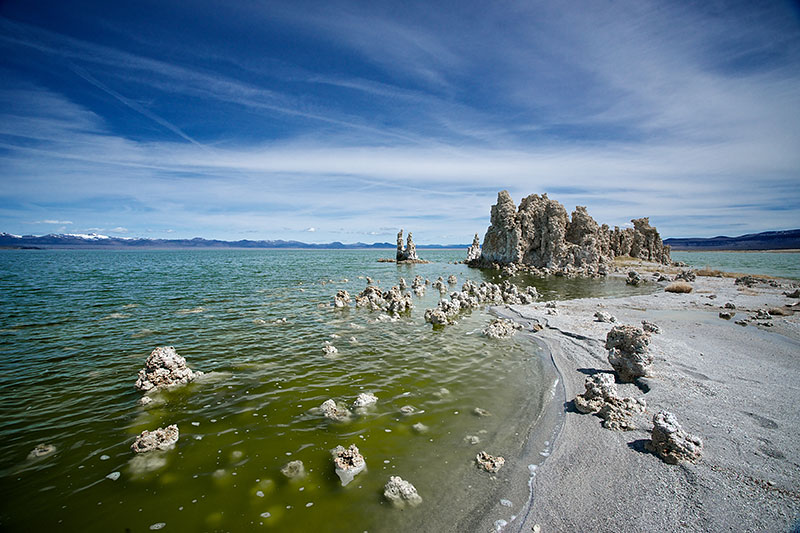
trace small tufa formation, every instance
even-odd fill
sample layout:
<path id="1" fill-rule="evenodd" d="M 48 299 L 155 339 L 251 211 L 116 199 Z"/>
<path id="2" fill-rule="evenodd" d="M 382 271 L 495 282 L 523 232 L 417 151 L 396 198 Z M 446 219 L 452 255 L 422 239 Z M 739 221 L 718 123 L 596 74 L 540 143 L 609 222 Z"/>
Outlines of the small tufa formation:
<path id="1" fill-rule="evenodd" d="M 360 453 L 358 448 L 353 443 L 346 449 L 340 445 L 331 451 L 332 455 L 336 474 L 339 476 L 343 487 L 351 482 L 355 476 L 366 469 L 366 463 L 364 458 Z"/>
<path id="2" fill-rule="evenodd" d="M 397 247 L 396 260 L 397 262 L 408 261 L 418 261 L 419 259 L 416 253 L 416 247 L 413 241 L 411 232 L 409 232 L 407 240 L 406 247 L 403 246 L 403 230 L 401 229 L 397 236 Z"/>
<path id="3" fill-rule="evenodd" d="M 145 430 L 137 437 L 130 448 L 136 453 L 143 453 L 158 450 L 167 450 L 173 447 L 179 438 L 179 430 L 177 425 L 173 424 L 164 428 L 159 428 L 153 431 Z"/>
<path id="4" fill-rule="evenodd" d="M 323 352 L 325 356 L 325 357 L 329 357 L 331 358 L 335 357 L 338 352 L 338 349 L 328 341 L 325 341 L 325 343 L 323 347 Z"/>
<path id="5" fill-rule="evenodd" d="M 374 285 L 368 284 L 366 287 L 355 299 L 357 307 L 366 307 L 373 311 L 385 311 L 391 314 L 399 314 L 409 311 L 413 306 L 411 294 L 408 292 L 403 292 L 398 286 L 394 286 L 388 291 L 382 292 L 380 288 Z"/>
<path id="6" fill-rule="evenodd" d="M 679 281 L 692 282 L 696 281 L 696 273 L 691 270 L 683 270 L 674 277 L 673 281 Z"/>
<path id="7" fill-rule="evenodd" d="M 353 409 L 362 409 L 374 405 L 378 402 L 378 398 L 374 394 L 370 393 L 359 393 L 356 399 L 353 403 Z"/>
<path id="8" fill-rule="evenodd" d="M 497 339 L 511 336 L 518 330 L 522 329 L 524 326 L 508 319 L 498 318 L 492 320 L 490 324 L 483 330 L 483 335 L 493 339 Z"/>
<path id="9" fill-rule="evenodd" d="M 496 304 L 531 304 L 538 298 L 538 293 L 535 287 L 530 286 L 521 292 L 517 287 L 506 280 L 500 285 L 487 282 L 482 282 L 479 286 L 467 279 L 462 286 L 462 291 L 450 293 L 450 300 L 443 299 L 439 301 L 437 307 L 426 310 L 424 316 L 426 321 L 434 325 L 442 325 L 450 323 L 460 312 L 477 308 L 483 303 Z"/>
<path id="10" fill-rule="evenodd" d="M 292 480 L 304 478 L 306 474 L 303 462 L 299 460 L 295 460 L 291 461 L 282 467 L 280 471 L 285 477 Z"/>
<path id="11" fill-rule="evenodd" d="M 635 413 L 644 413 L 646 406 L 645 400 L 628 397 L 623 398 L 619 397 L 614 378 L 609 374 L 598 374 L 585 378 L 585 392 L 574 399 L 576 409 L 580 412 L 586 414 L 596 414 L 603 419 L 602 425 L 606 428 L 616 430 L 627 430 L 636 429 L 631 419 Z"/>
<path id="12" fill-rule="evenodd" d="M 476 259 L 467 261 L 473 266 L 483 266 L 517 264 L 558 273 L 593 275 L 602 275 L 614 257 L 626 255 L 648 261 L 670 264 L 669 247 L 664 246 L 656 229 L 650 226 L 648 217 L 632 220 L 633 227 L 621 230 L 616 226 L 612 232 L 607 225 L 598 225 L 583 206 L 577 206 L 571 217 L 560 203 L 547 197 L 534 194 L 522 199 L 518 210 L 508 192 L 500 190 L 496 204 L 491 208 L 491 224 L 485 235 L 481 255 Z"/>
<path id="13" fill-rule="evenodd" d="M 447 279 L 447 283 L 450 285 L 456 285 L 458 282 L 457 278 L 454 274 L 450 274 Z"/>
<path id="14" fill-rule="evenodd" d="M 496 473 L 505 464 L 505 459 L 500 456 L 493 456 L 484 451 L 482 451 L 477 454 L 476 458 L 477 466 L 491 473 Z"/>
<path id="15" fill-rule="evenodd" d="M 645 332 L 650 333 L 657 334 L 661 334 L 661 329 L 656 323 L 650 322 L 646 320 L 642 320 L 642 328 Z"/>
<path id="16" fill-rule="evenodd" d="M 476 233 L 473 240 L 472 245 L 468 248 L 467 252 L 467 256 L 466 263 L 472 262 L 478 260 L 481 256 L 481 250 L 479 237 L 478 233 Z"/>
<path id="17" fill-rule="evenodd" d="M 404 480 L 398 476 L 391 476 L 389 482 L 387 482 L 384 488 L 384 497 L 395 506 L 402 508 L 407 504 L 413 506 L 420 504 L 422 500 L 414 486 L 409 482 Z"/>
<path id="18" fill-rule="evenodd" d="M 339 422 L 350 421 L 351 412 L 343 405 L 339 405 L 332 399 L 327 399 L 320 407 L 322 414 L 327 418 Z"/>
<path id="19" fill-rule="evenodd" d="M 40 443 L 27 455 L 28 459 L 36 459 L 50 455 L 56 451 L 56 446 L 51 444 Z"/>
<path id="20" fill-rule="evenodd" d="M 333 304 L 335 308 L 344 308 L 348 307 L 351 300 L 349 293 L 345 290 L 338 290 L 335 296 Z"/>
<path id="21" fill-rule="evenodd" d="M 145 363 L 145 367 L 139 371 L 135 386 L 138 390 L 146 392 L 160 388 L 186 384 L 203 374 L 200 372 L 194 372 L 187 367 L 185 358 L 179 356 L 172 346 L 158 347 L 152 351 Z"/>
<path id="22" fill-rule="evenodd" d="M 626 279 L 626 284 L 634 286 L 639 286 L 644 281 L 639 273 L 634 270 L 630 270 Z"/>
<path id="23" fill-rule="evenodd" d="M 654 426 L 652 431 L 651 440 L 646 446 L 648 450 L 655 453 L 669 464 L 677 464 L 682 461 L 695 462 L 701 457 L 703 445 L 701 439 L 684 431 L 679 424 L 675 415 L 667 411 L 661 411 L 652 417 Z"/>
<path id="24" fill-rule="evenodd" d="M 616 317 L 605 311 L 599 310 L 594 314 L 595 321 L 605 323 L 612 323 L 616 322 Z"/>
<path id="25" fill-rule="evenodd" d="M 627 325 L 619 325 L 612 328 L 607 335 L 605 346 L 609 351 L 608 361 L 617 373 L 621 382 L 630 382 L 639 377 L 646 376 L 653 361 L 653 356 L 648 353 L 649 334 L 639 327 Z"/>

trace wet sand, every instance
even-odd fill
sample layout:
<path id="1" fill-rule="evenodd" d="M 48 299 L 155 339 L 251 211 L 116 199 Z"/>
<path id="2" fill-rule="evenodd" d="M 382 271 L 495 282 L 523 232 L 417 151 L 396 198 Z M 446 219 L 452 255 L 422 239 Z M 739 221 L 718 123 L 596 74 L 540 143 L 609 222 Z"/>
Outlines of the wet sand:
<path id="1" fill-rule="evenodd" d="M 744 327 L 733 322 L 775 306 L 800 311 L 798 300 L 783 295 L 789 283 L 779 289 L 763 283 L 751 288 L 736 286 L 733 279 L 698 277 L 691 294 L 672 294 L 659 290 L 655 294 L 612 299 L 594 298 L 557 302 L 558 315 L 550 315 L 543 304 L 495 308 L 496 313 L 529 324 L 537 322 L 545 327 L 533 336 L 549 349 L 563 380 L 563 393 L 556 394 L 556 406 L 563 406 L 563 421 L 548 458 L 535 472 L 532 503 L 505 526 L 504 531 L 544 531 L 794 531 L 800 523 L 800 315 L 771 317 L 771 328 L 752 320 Z M 652 374 L 639 385 L 619 384 L 620 395 L 646 398 L 648 411 L 635 419 L 638 429 L 626 432 L 603 429 L 599 418 L 575 412 L 570 400 L 584 391 L 584 379 L 595 372 L 611 372 L 604 346 L 605 336 L 613 324 L 596 322 L 593 313 L 602 309 L 617 317 L 617 324 L 640 324 L 645 319 L 661 326 L 662 334 L 652 334 L 650 348 L 655 357 Z M 668 465 L 643 446 L 649 440 L 653 414 L 664 408 L 674 413 L 685 430 L 703 438 L 704 454 L 697 464 Z M 718 316 L 727 301 L 737 306 L 730 321 Z M 532 463 L 541 450 L 533 446 L 527 450 Z"/>

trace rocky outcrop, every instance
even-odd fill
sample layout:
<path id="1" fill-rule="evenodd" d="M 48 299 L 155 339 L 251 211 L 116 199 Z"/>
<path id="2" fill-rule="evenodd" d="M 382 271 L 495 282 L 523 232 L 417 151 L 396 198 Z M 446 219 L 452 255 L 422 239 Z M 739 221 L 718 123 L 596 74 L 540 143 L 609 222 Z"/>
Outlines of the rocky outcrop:
<path id="1" fill-rule="evenodd" d="M 461 312 L 480 307 L 483 303 L 496 304 L 531 304 L 538 298 L 538 293 L 535 287 L 530 286 L 521 292 L 517 287 L 506 280 L 500 285 L 487 282 L 482 282 L 479 286 L 467 279 L 462 286 L 462 290 L 451 293 L 449 300 L 444 299 L 440 300 L 436 308 L 426 310 L 424 316 L 426 321 L 434 325 L 449 324 Z"/>
<path id="2" fill-rule="evenodd" d="M 522 199 L 518 210 L 507 191 L 499 191 L 497 203 L 491 209 L 491 224 L 486 233 L 480 255 L 476 258 L 472 257 L 477 249 L 476 242 L 470 249 L 467 262 L 472 266 L 484 266 L 517 264 L 551 273 L 594 275 L 604 273 L 609 262 L 616 256 L 627 255 L 644 260 L 669 264 L 669 246 L 664 246 L 656 229 L 650 226 L 648 218 L 634 219 L 632 228 L 610 230 L 607 225 L 600 226 L 588 213 L 584 206 L 577 206 L 570 217 L 560 203 L 547 197 L 534 194 Z"/>
<path id="3" fill-rule="evenodd" d="M 364 290 L 355 298 L 356 303 L 356 307 L 365 307 L 374 311 L 385 311 L 392 314 L 399 314 L 409 311 L 413 306 L 411 293 L 402 291 L 398 286 L 394 286 L 388 291 L 382 292 L 380 288 L 369 283 Z"/>
<path id="4" fill-rule="evenodd" d="M 636 379 L 647 375 L 654 358 L 648 351 L 650 337 L 642 328 L 628 325 L 620 325 L 612 328 L 607 335 L 605 346 L 609 351 L 608 361 L 617 373 L 621 382 L 630 382 Z"/>
<path id="5" fill-rule="evenodd" d="M 415 243 L 413 241 L 411 232 L 409 232 L 405 248 L 403 245 L 403 230 L 401 229 L 397 236 L 397 245 L 396 260 L 397 262 L 406 261 L 418 261 L 419 257 L 417 256 Z"/>
<path id="6" fill-rule="evenodd" d="M 164 428 L 159 428 L 153 431 L 145 430 L 137 437 L 130 448 L 136 453 L 143 453 L 156 450 L 166 450 L 171 448 L 179 440 L 179 430 L 177 425 L 173 424 Z"/>
<path id="7" fill-rule="evenodd" d="M 505 464 L 505 459 L 500 456 L 493 456 L 484 451 L 482 451 L 477 454 L 476 459 L 477 466 L 491 473 L 496 473 Z"/>
<path id="8" fill-rule="evenodd" d="M 490 338 L 497 339 L 511 336 L 518 330 L 523 329 L 522 325 L 507 319 L 498 318 L 492 320 L 490 324 L 483 330 L 483 335 Z"/>
<path id="9" fill-rule="evenodd" d="M 467 258 L 466 260 L 468 263 L 479 259 L 481 255 L 480 239 L 478 233 L 476 233 L 473 240 L 472 245 L 468 248 L 467 253 Z"/>
<path id="10" fill-rule="evenodd" d="M 172 346 L 158 347 L 151 352 L 146 361 L 143 369 L 139 371 L 135 386 L 138 390 L 146 392 L 160 388 L 186 384 L 202 374 L 202 372 L 195 372 L 187 367 L 185 358 L 178 355 Z"/>
<path id="11" fill-rule="evenodd" d="M 333 304 L 335 308 L 342 308 L 349 307 L 350 302 L 351 298 L 349 294 L 346 290 L 339 290 L 335 296 Z"/>
<path id="12" fill-rule="evenodd" d="M 652 417 L 654 426 L 651 436 L 651 441 L 646 445 L 649 450 L 655 453 L 666 462 L 672 464 L 677 464 L 682 461 L 695 462 L 699 459 L 702 453 L 703 444 L 701 439 L 684 431 L 679 424 L 675 415 L 667 411 L 661 411 Z"/>
<path id="13" fill-rule="evenodd" d="M 409 482 L 404 480 L 398 476 L 391 476 L 384 488 L 384 497 L 396 507 L 403 507 L 407 504 L 413 506 L 417 505 L 423 501 L 419 495 L 415 487 Z"/>
<path id="14" fill-rule="evenodd" d="M 645 412 L 646 404 L 644 399 L 635 399 L 631 397 L 620 398 L 614 379 L 610 374 L 597 374 L 586 378 L 585 383 L 585 392 L 575 398 L 574 403 L 577 410 L 585 414 L 595 414 L 603 419 L 603 427 L 616 430 L 628 430 L 635 429 L 632 419 L 633 415 Z"/>
<path id="15" fill-rule="evenodd" d="M 353 443 L 346 449 L 340 445 L 331 451 L 335 468 L 335 472 L 340 479 L 343 486 L 345 486 L 351 482 L 355 476 L 366 469 L 366 463 L 364 458 L 360 453 L 358 448 Z"/>

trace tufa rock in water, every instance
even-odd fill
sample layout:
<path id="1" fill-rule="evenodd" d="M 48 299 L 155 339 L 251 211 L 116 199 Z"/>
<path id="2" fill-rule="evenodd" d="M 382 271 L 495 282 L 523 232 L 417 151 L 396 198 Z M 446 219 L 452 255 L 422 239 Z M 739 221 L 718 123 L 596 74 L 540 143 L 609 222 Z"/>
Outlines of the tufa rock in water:
<path id="1" fill-rule="evenodd" d="M 491 473 L 496 473 L 505 464 L 505 459 L 500 456 L 493 456 L 484 451 L 480 451 L 476 457 L 477 466 Z"/>
<path id="2" fill-rule="evenodd" d="M 635 429 L 632 419 L 633 414 L 645 412 L 646 404 L 644 399 L 635 399 L 630 397 L 620 398 L 613 377 L 609 374 L 597 374 L 586 378 L 585 383 L 585 392 L 574 399 L 576 409 L 580 412 L 586 414 L 596 414 L 603 419 L 602 427 L 618 430 L 628 430 Z"/>
<path id="3" fill-rule="evenodd" d="M 521 291 L 507 280 L 503 281 L 502 285 L 495 284 L 488 282 L 482 282 L 480 286 L 469 280 L 463 283 L 461 292 L 452 292 L 449 300 L 443 299 L 439 301 L 437 307 L 425 311 L 424 317 L 426 321 L 434 325 L 441 325 L 450 323 L 460 312 L 480 307 L 483 303 L 496 304 L 531 304 L 538 298 L 538 291 L 531 286 Z"/>
<path id="4" fill-rule="evenodd" d="M 51 444 L 40 443 L 27 455 L 28 459 L 35 459 L 43 457 L 50 455 L 56 451 L 56 446 Z"/>
<path id="5" fill-rule="evenodd" d="M 447 283 L 451 285 L 454 285 L 458 283 L 457 277 L 453 274 L 452 274 L 448 276 Z"/>
<path id="6" fill-rule="evenodd" d="M 682 461 L 696 462 L 701 457 L 703 445 L 701 439 L 684 431 L 679 424 L 675 415 L 667 411 L 661 411 L 652 417 L 654 426 L 651 436 L 651 441 L 646 444 L 647 449 L 655 453 L 669 464 L 677 464 Z"/>
<path id="7" fill-rule="evenodd" d="M 374 394 L 370 393 L 359 393 L 356 399 L 353 404 L 353 408 L 356 409 L 363 408 L 375 405 L 378 401 L 378 398 Z"/>
<path id="8" fill-rule="evenodd" d="M 416 247 L 413 241 L 411 232 L 409 232 L 405 248 L 403 245 L 403 230 L 401 229 L 397 236 L 397 245 L 396 260 L 397 262 L 408 261 L 419 261 L 416 251 Z"/>
<path id="9" fill-rule="evenodd" d="M 345 486 L 351 482 L 355 476 L 366 469 L 366 463 L 364 458 L 360 453 L 358 448 L 353 443 L 346 449 L 340 445 L 331 451 L 332 456 L 336 473 L 339 477 L 343 486 Z"/>
<path id="10" fill-rule="evenodd" d="M 364 290 L 355 298 L 356 303 L 356 307 L 366 307 L 373 311 L 385 311 L 394 315 L 409 311 L 413 306 L 411 294 L 408 292 L 403 292 L 399 287 L 394 286 L 388 291 L 382 292 L 380 288 L 374 285 L 368 284 Z"/>
<path id="11" fill-rule="evenodd" d="M 339 308 L 343 308 L 348 307 L 351 300 L 349 293 L 345 290 L 338 290 L 334 298 L 334 307 Z"/>
<path id="12" fill-rule="evenodd" d="M 145 430 L 137 437 L 130 448 L 136 453 L 143 453 L 156 450 L 166 450 L 172 448 L 179 438 L 179 430 L 177 425 L 173 424 L 164 428 L 159 428 L 153 431 Z"/>
<path id="13" fill-rule="evenodd" d="M 202 375 L 202 372 L 194 372 L 187 367 L 185 358 L 178 355 L 172 346 L 158 347 L 153 350 L 145 362 L 145 367 L 139 371 L 135 387 L 139 390 L 145 392 L 160 388 L 185 384 Z"/>
<path id="14" fill-rule="evenodd" d="M 402 507 L 408 504 L 412 506 L 420 504 L 422 499 L 417 492 L 416 488 L 409 482 L 404 480 L 398 476 L 391 476 L 384 488 L 384 497 L 396 507 Z"/>
<path id="15" fill-rule="evenodd" d="M 644 281 L 639 273 L 634 270 L 628 271 L 628 276 L 626 280 L 626 284 L 634 286 L 638 286 Z"/>
<path id="16" fill-rule="evenodd" d="M 286 464 L 280 471 L 286 478 L 291 479 L 299 479 L 304 478 L 306 474 L 303 462 L 299 460 L 295 460 Z"/>
<path id="17" fill-rule="evenodd" d="M 472 245 L 468 248 L 467 253 L 467 257 L 466 262 L 471 262 L 479 259 L 481 255 L 481 250 L 479 236 L 477 232 L 474 237 Z"/>
<path id="18" fill-rule="evenodd" d="M 626 325 L 619 325 L 612 328 L 607 335 L 605 346 L 609 351 L 608 361 L 617 373 L 621 382 L 630 382 L 639 377 L 646 376 L 653 361 L 653 356 L 648 353 L 649 335 L 642 328 Z"/>
<path id="19" fill-rule="evenodd" d="M 613 258 L 617 256 L 627 255 L 644 260 L 669 264 L 669 246 L 664 246 L 656 229 L 650 226 L 648 217 L 632 220 L 634 227 L 621 230 L 616 226 L 612 232 L 607 225 L 598 226 L 583 206 L 577 206 L 571 217 L 560 203 L 547 197 L 534 194 L 522 199 L 518 210 L 507 191 L 499 191 L 497 202 L 491 209 L 491 224 L 486 233 L 480 257 L 468 260 L 471 266 L 484 266 L 517 264 L 558 273 L 590 275 L 602 275 Z"/>
<path id="20" fill-rule="evenodd" d="M 325 343 L 323 347 L 323 352 L 326 357 L 331 357 L 331 358 L 335 357 L 338 352 L 338 349 L 328 341 L 325 341 Z"/>
<path id="21" fill-rule="evenodd" d="M 516 331 L 522 329 L 522 325 L 507 319 L 498 318 L 491 321 L 491 322 L 483 331 L 484 335 L 490 338 L 497 339 L 513 335 Z"/>
<path id="22" fill-rule="evenodd" d="M 339 422 L 350 421 L 351 412 L 343 405 L 339 405 L 332 399 L 327 399 L 320 407 L 324 416 L 329 419 Z"/>

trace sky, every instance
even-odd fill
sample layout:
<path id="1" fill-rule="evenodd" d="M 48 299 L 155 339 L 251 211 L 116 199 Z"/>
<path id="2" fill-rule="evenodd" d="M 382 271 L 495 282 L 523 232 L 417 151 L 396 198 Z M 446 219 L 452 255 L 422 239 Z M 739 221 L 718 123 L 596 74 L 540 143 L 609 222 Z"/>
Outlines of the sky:
<path id="1" fill-rule="evenodd" d="M 252 239 L 293 239 L 308 242 L 393 242 L 399 228 L 413 232 L 417 243 L 469 243 L 476 232 L 484 236 L 498 191 L 506 188 L 517 203 L 526 195 L 547 193 L 569 210 L 584 204 L 597 222 L 623 226 L 632 218 L 647 216 L 664 237 L 731 235 L 800 227 L 800 9 L 795 2 L 713 1 L 434 1 L 159 1 L 113 2 L 1 0 L 0 5 L 0 231 L 23 235 L 90 232 L 122 237 Z"/>

